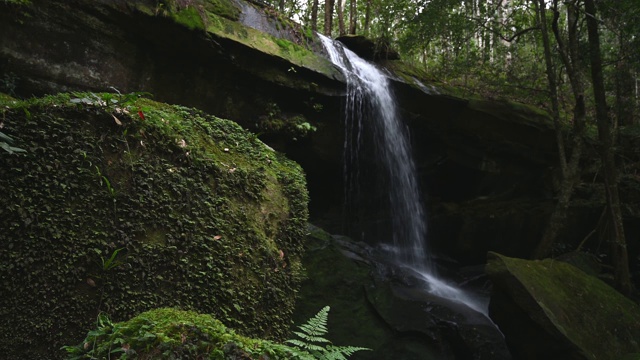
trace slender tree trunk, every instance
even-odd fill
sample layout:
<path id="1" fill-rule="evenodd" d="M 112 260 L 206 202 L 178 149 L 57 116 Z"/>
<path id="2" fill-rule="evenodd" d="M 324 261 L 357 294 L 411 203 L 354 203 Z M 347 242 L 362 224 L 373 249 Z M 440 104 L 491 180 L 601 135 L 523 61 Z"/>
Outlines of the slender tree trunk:
<path id="1" fill-rule="evenodd" d="M 368 36 L 369 35 L 369 31 L 371 14 L 371 1 L 373 0 L 366 0 L 365 14 L 364 27 L 364 34 Z"/>
<path id="2" fill-rule="evenodd" d="M 356 34 L 357 12 L 357 1 L 355 0 L 350 0 L 350 6 L 349 27 L 349 34 L 354 35 Z"/>
<path id="3" fill-rule="evenodd" d="M 549 91 L 549 96 L 552 106 L 552 114 L 556 136 L 562 177 L 565 177 L 567 172 L 567 163 L 563 138 L 562 130 L 560 126 L 560 120 L 559 99 L 556 80 L 556 74 L 554 65 L 552 59 L 552 54 L 547 23 L 545 3 L 545 0 L 537 0 L 534 5 L 537 10 L 538 21 L 541 29 L 541 34 L 543 42 L 544 55 L 546 67 L 546 72 Z"/>
<path id="4" fill-rule="evenodd" d="M 318 27 L 318 10 L 319 0 L 313 0 L 312 4 L 311 15 L 311 22 L 312 30 L 317 33 Z"/>
<path id="5" fill-rule="evenodd" d="M 339 36 L 343 36 L 346 34 L 344 18 L 344 0 L 337 0 L 337 12 L 338 20 Z"/>
<path id="6" fill-rule="evenodd" d="M 608 208 L 613 230 L 613 236 L 610 240 L 611 244 L 612 262 L 614 270 L 614 281 L 618 290 L 625 294 L 629 294 L 631 290 L 631 284 L 625 235 L 618 191 L 617 172 L 615 161 L 612 131 L 607 106 L 600 51 L 600 43 L 598 27 L 596 16 L 596 8 L 593 0 L 584 0 L 588 33 L 593 87 L 596 109 L 596 113 L 602 160 L 604 169 L 605 187 Z"/>
<path id="7" fill-rule="evenodd" d="M 333 22 L 332 24 L 333 16 L 334 0 L 325 0 L 325 16 L 324 31 L 324 35 L 331 37 Z"/>
<path id="8" fill-rule="evenodd" d="M 278 3 L 278 10 L 282 13 L 284 12 L 285 2 L 285 0 L 279 0 Z"/>
<path id="9" fill-rule="evenodd" d="M 586 115 L 586 109 L 584 91 L 585 86 L 581 74 L 581 64 L 578 54 L 577 27 L 569 26 L 568 44 L 564 44 L 558 24 L 559 14 L 557 6 L 557 0 L 553 1 L 553 21 L 552 26 L 554 34 L 562 60 L 569 78 L 575 103 L 573 112 L 574 134 L 572 140 L 571 155 L 563 173 L 557 201 L 540 241 L 533 254 L 533 258 L 543 258 L 549 255 L 559 232 L 564 224 L 574 187 L 579 180 L 580 169 L 579 165 L 582 154 L 584 127 Z M 544 0 L 539 0 L 538 4 L 542 21 L 546 20 L 546 11 L 544 7 Z M 550 80 L 550 84 L 555 84 L 555 78 L 552 73 L 553 80 Z"/>
<path id="10" fill-rule="evenodd" d="M 635 84 L 634 77 L 628 59 L 630 55 L 627 42 L 630 37 L 621 30 L 619 30 L 618 39 L 618 55 L 619 59 L 616 65 L 616 116 L 618 125 L 633 125 L 635 117 L 634 95 L 634 88 Z"/>

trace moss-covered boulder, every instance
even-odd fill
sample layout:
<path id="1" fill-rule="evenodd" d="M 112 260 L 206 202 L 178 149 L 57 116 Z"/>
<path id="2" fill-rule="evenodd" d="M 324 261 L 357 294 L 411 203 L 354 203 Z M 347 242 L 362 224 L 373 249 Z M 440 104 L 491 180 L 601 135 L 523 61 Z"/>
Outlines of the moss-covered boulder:
<path id="1" fill-rule="evenodd" d="M 101 311 L 120 321 L 155 307 L 170 306 L 212 314 L 243 334 L 282 339 L 287 333 L 301 271 L 300 260 L 304 235 L 308 200 L 303 172 L 296 164 L 273 151 L 236 124 L 185 107 L 162 104 L 133 95 L 83 93 L 2 104 L 3 132 L 15 139 L 15 145 L 28 151 L 20 155 L 0 154 L 0 256 L 3 260 L 0 266 L 0 347 L 4 357 L 21 359 L 53 357 L 60 345 L 77 342 L 89 328 Z"/>
<path id="2" fill-rule="evenodd" d="M 486 270 L 494 284 L 490 307 L 490 315 L 503 332 L 514 356 L 519 359 L 621 359 L 628 354 L 640 352 L 640 307 L 595 277 L 586 274 L 577 268 L 567 263 L 549 259 L 541 261 L 530 261 L 506 257 L 495 253 L 490 253 Z"/>
<path id="3" fill-rule="evenodd" d="M 160 359 L 262 359 L 272 356 L 277 359 L 292 358 L 288 347 L 265 340 L 249 338 L 238 334 L 225 326 L 218 320 L 209 315 L 169 308 L 161 308 L 145 312 L 127 321 L 116 323 L 104 316 L 100 317 L 96 328 L 89 332 L 84 341 L 77 346 L 65 346 L 69 359 L 82 358 L 109 358 Z"/>

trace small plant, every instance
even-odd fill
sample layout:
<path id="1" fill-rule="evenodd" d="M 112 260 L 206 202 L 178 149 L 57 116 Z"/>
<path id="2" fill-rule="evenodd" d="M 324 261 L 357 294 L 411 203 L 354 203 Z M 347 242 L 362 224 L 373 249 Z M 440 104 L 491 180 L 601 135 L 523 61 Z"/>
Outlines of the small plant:
<path id="1" fill-rule="evenodd" d="M 11 145 L 15 142 L 13 138 L 1 132 L 0 133 L 0 147 L 10 154 L 25 152 L 27 151 L 23 149 Z"/>
<path id="2" fill-rule="evenodd" d="M 300 132 L 302 136 L 304 136 L 308 134 L 310 132 L 314 132 L 318 129 L 316 127 L 312 125 L 308 122 L 303 122 L 298 124 L 297 123 L 296 127 Z"/>
<path id="3" fill-rule="evenodd" d="M 99 167 L 95 166 L 96 171 L 97 175 L 100 180 L 100 185 L 105 185 L 113 201 L 114 207 L 114 213 L 116 210 L 116 191 L 114 187 L 113 187 L 111 183 L 105 175 L 103 175 Z"/>
<path id="4" fill-rule="evenodd" d="M 326 306 L 304 324 L 298 327 L 301 331 L 292 332 L 300 338 L 298 339 L 291 339 L 284 342 L 292 345 L 298 351 L 293 354 L 301 360 L 345 360 L 355 352 L 367 350 L 372 350 L 368 348 L 349 346 L 339 346 L 331 345 L 331 342 L 324 337 L 328 334 L 327 324 L 328 316 L 331 307 Z"/>
<path id="5" fill-rule="evenodd" d="M 93 249 L 100 257 L 100 261 L 97 263 L 100 268 L 100 273 L 98 274 L 91 275 L 87 279 L 87 284 L 95 288 L 96 284 L 93 278 L 100 279 L 102 284 L 100 287 L 100 297 L 97 310 L 98 312 L 98 329 L 108 322 L 101 321 L 101 309 L 106 290 L 106 286 L 112 276 L 111 270 L 123 264 L 123 261 L 117 259 L 118 253 L 125 248 L 117 248 L 109 257 L 102 256 L 102 251 L 99 249 Z"/>
<path id="6" fill-rule="evenodd" d="M 119 252 L 123 250 L 125 248 L 119 248 L 115 250 L 114 251 L 109 258 L 106 258 L 101 256 L 101 262 L 102 272 L 106 272 L 123 264 L 123 262 L 116 259 Z M 102 253 L 97 249 L 94 250 L 100 255 Z"/>

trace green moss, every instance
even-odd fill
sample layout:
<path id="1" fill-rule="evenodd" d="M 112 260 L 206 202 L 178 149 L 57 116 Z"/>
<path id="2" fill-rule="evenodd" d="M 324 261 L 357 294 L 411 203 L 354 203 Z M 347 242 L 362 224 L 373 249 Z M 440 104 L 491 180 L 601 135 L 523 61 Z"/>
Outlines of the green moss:
<path id="1" fill-rule="evenodd" d="M 26 359 L 54 355 L 61 344 L 75 342 L 87 330 L 99 311 L 108 312 L 116 322 L 158 306 L 176 306 L 214 315 L 243 334 L 282 339 L 287 332 L 301 271 L 300 259 L 305 231 L 308 197 L 303 173 L 298 165 L 271 150 L 233 122 L 216 118 L 193 109 L 159 103 L 131 95 L 101 94 L 65 94 L 15 103 L 5 110 L 4 132 L 16 139 L 16 145 L 28 150 L 21 156 L 0 156 L 0 186 L 7 195 L 0 198 L 1 239 L 0 256 L 7 260 L 0 263 L 0 283 L 12 297 L 0 297 L 2 313 L 0 348 L 8 349 L 7 357 Z M 121 247 L 116 259 L 123 264 L 107 270 L 101 264 Z"/>
<path id="2" fill-rule="evenodd" d="M 239 20 L 240 11 L 238 7 L 229 0 L 194 0 L 186 2 L 179 0 L 162 0 L 152 12 L 148 6 L 142 3 L 136 3 L 135 6 L 141 11 L 152 16 L 158 14 L 170 17 L 177 23 L 181 24 L 191 29 L 205 29 L 205 24 L 208 20 L 208 14 L 214 14 L 233 21 Z"/>
<path id="3" fill-rule="evenodd" d="M 162 308 L 143 313 L 127 321 L 114 324 L 101 316 L 99 327 L 89 333 L 83 343 L 75 347 L 65 347 L 71 358 L 105 358 L 126 354 L 135 358 L 172 359 L 178 358 L 199 359 L 216 359 L 241 358 L 246 359 L 271 358 L 280 359 L 292 357 L 287 347 L 264 340 L 254 339 L 239 335 L 226 327 L 218 320 L 209 315 L 169 308 Z"/>
<path id="4" fill-rule="evenodd" d="M 2 1 L 6 4 L 26 5 L 30 5 L 31 4 L 31 0 L 4 0 Z"/>
<path id="5" fill-rule="evenodd" d="M 227 0 L 205 0 L 205 9 L 212 13 L 231 20 L 239 20 L 240 11 L 231 1 Z"/>
<path id="6" fill-rule="evenodd" d="M 249 28 L 239 23 L 227 19 L 212 13 L 208 13 L 207 27 L 207 31 L 216 36 L 229 39 L 260 51 L 266 54 L 279 57 L 284 59 L 296 66 L 306 68 L 339 78 L 341 74 L 333 65 L 329 60 L 301 46 L 288 41 L 271 36 L 255 29 Z M 269 77 L 272 81 L 274 76 L 279 78 L 275 81 L 286 82 L 297 81 L 302 82 L 293 70 L 287 73 L 285 78 L 278 74 L 269 74 L 259 68 L 259 76 Z M 254 71 L 257 69 L 246 69 L 250 71 Z"/>
<path id="7" fill-rule="evenodd" d="M 4 93 L 0 93 L 0 106 L 4 106 L 11 105 L 17 101 L 16 99 L 9 95 Z"/>
<path id="8" fill-rule="evenodd" d="M 618 293 L 599 279 L 588 275 L 566 263 L 552 260 L 532 261 L 510 258 L 491 252 L 487 269 L 488 273 L 501 278 L 514 277 L 535 302 L 546 319 L 584 354 L 588 359 L 611 359 L 618 358 L 628 353 L 637 352 L 640 348 L 640 307 L 634 302 Z M 533 319 L 541 319 L 537 314 L 529 314 Z M 518 301 L 524 301 L 522 296 L 518 296 Z"/>
<path id="9" fill-rule="evenodd" d="M 201 15 L 195 7 L 188 7 L 177 12 L 173 16 L 174 20 L 178 23 L 184 25 L 190 29 L 204 29 L 205 27 L 203 20 Z"/>
<path id="10" fill-rule="evenodd" d="M 287 52 L 288 52 L 294 49 L 294 44 L 291 42 L 285 39 L 275 38 L 274 40 L 277 45 L 282 49 Z"/>
<path id="11" fill-rule="evenodd" d="M 274 37 L 252 28 L 247 27 L 238 22 L 241 10 L 230 0 L 195 0 L 187 2 L 179 0 L 163 0 L 152 12 L 146 4 L 137 2 L 134 4 L 139 11 L 151 16 L 159 15 L 172 18 L 174 21 L 191 29 L 204 29 L 215 37 L 230 40 L 258 50 L 266 54 L 282 58 L 295 66 L 306 68 L 323 73 L 331 77 L 338 78 L 342 76 L 329 60 L 295 43 Z M 272 81 L 283 83 L 295 83 L 299 86 L 303 86 L 307 83 L 301 79 L 293 72 L 283 74 L 281 70 L 268 72 L 263 69 L 256 69 L 253 63 L 245 65 L 245 69 Z"/>

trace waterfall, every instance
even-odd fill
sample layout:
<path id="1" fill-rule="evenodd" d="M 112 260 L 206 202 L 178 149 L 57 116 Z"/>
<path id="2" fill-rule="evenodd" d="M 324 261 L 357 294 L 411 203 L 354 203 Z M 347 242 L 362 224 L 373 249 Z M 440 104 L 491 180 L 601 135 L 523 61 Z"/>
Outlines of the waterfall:
<path id="1" fill-rule="evenodd" d="M 407 130 L 400 120 L 388 79 L 379 69 L 327 37 L 320 36 L 334 64 L 341 68 L 347 79 L 347 92 L 345 111 L 345 163 L 348 182 L 347 191 L 353 189 L 356 175 L 349 176 L 350 169 L 356 169 L 362 140 L 361 128 L 369 125 L 385 174 L 381 174 L 388 180 L 389 203 L 391 216 L 392 238 L 390 243 L 386 244 L 399 262 L 420 270 L 432 270 L 425 243 L 426 226 L 424 209 L 422 203 Z"/>
<path id="2" fill-rule="evenodd" d="M 325 36 L 318 34 L 333 63 L 341 69 L 347 80 L 347 92 L 344 117 L 345 121 L 344 163 L 345 169 L 345 203 L 350 203 L 358 192 L 360 155 L 363 150 L 363 129 L 367 128 L 371 132 L 372 140 L 384 174 L 378 174 L 386 179 L 386 187 L 383 191 L 388 194 L 389 211 L 391 223 L 391 241 L 383 241 L 382 248 L 388 251 L 398 265 L 409 269 L 422 279 L 432 294 L 462 303 L 482 313 L 486 313 L 486 309 L 475 301 L 467 294 L 437 277 L 426 247 L 426 216 L 418 183 L 416 167 L 414 163 L 407 128 L 401 121 L 387 76 L 374 65 L 364 60 L 341 44 Z"/>

